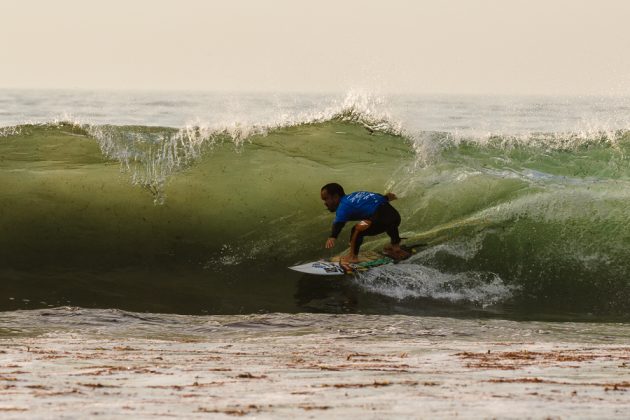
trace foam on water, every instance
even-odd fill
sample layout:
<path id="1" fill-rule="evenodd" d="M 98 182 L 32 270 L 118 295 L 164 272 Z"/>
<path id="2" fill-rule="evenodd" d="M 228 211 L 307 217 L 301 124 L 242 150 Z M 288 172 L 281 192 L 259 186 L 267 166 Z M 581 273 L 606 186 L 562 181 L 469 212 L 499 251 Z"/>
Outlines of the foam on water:
<path id="1" fill-rule="evenodd" d="M 356 283 L 370 291 L 401 300 L 409 298 L 426 298 L 456 302 L 470 302 L 484 307 L 506 301 L 512 296 L 512 287 L 507 285 L 494 273 L 471 272 L 455 273 L 446 273 L 433 268 L 415 264 L 398 264 L 376 269 L 361 275 L 356 279 Z"/>

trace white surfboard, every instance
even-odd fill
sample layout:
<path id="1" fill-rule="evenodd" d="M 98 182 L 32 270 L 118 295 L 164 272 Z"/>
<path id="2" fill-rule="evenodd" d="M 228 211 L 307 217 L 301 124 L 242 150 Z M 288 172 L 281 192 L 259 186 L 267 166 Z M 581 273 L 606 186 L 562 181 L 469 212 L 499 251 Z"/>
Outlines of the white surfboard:
<path id="1" fill-rule="evenodd" d="M 346 273 L 339 263 L 322 260 L 323 261 L 317 261 L 295 266 L 289 267 L 291 269 L 300 272 L 308 274 L 321 275 L 331 276 L 338 275 L 342 275 L 346 274 Z"/>
<path id="2" fill-rule="evenodd" d="M 376 267 L 399 262 L 381 252 L 367 251 L 359 254 L 359 262 L 355 263 L 345 263 L 341 262 L 341 256 L 337 256 L 326 260 L 322 260 L 289 267 L 292 270 L 308 274 L 330 276 L 337 276 L 347 274 L 354 274 L 366 271 Z M 403 247 L 413 254 L 420 248 L 426 246 L 425 242 L 413 245 Z"/>

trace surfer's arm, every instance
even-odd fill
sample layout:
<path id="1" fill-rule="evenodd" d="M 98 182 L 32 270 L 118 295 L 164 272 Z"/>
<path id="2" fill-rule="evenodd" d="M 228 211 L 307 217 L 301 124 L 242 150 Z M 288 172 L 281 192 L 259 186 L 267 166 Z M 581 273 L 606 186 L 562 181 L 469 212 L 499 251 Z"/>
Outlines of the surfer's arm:
<path id="1" fill-rule="evenodd" d="M 343 228 L 345 226 L 346 222 L 337 222 L 333 223 L 331 235 L 330 237 L 336 239 Z"/>
<path id="2" fill-rule="evenodd" d="M 340 233 L 346 222 L 335 222 L 333 224 L 331 236 L 327 239 L 325 246 L 327 248 L 333 248 L 335 245 L 336 239 L 339 233 Z"/>

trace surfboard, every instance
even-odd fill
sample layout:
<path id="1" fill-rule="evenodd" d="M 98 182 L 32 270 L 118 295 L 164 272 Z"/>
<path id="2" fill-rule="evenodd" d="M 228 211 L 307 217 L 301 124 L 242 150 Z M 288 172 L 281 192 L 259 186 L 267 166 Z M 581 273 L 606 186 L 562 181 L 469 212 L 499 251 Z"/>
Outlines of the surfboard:
<path id="1" fill-rule="evenodd" d="M 330 258 L 289 267 L 292 270 L 307 274 L 329 276 L 335 276 L 360 273 L 384 265 L 397 263 L 400 261 L 394 259 L 387 255 L 381 252 L 368 251 L 359 253 L 359 262 L 355 263 L 345 263 L 341 261 L 341 256 L 337 256 Z M 420 248 L 426 246 L 426 243 L 403 247 L 413 254 Z"/>

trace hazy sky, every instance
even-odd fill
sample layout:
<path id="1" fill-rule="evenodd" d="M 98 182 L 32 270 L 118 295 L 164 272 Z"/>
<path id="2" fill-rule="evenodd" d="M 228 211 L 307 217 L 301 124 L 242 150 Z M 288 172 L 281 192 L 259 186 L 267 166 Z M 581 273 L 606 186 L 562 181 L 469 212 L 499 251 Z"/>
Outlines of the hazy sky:
<path id="1" fill-rule="evenodd" d="M 630 0 L 486 0 L 384 1 L 216 0 L 100 0 L 0 0 L 0 88 L 53 88 L 336 92 L 359 88 L 376 92 L 506 94 L 630 94 Z"/>

